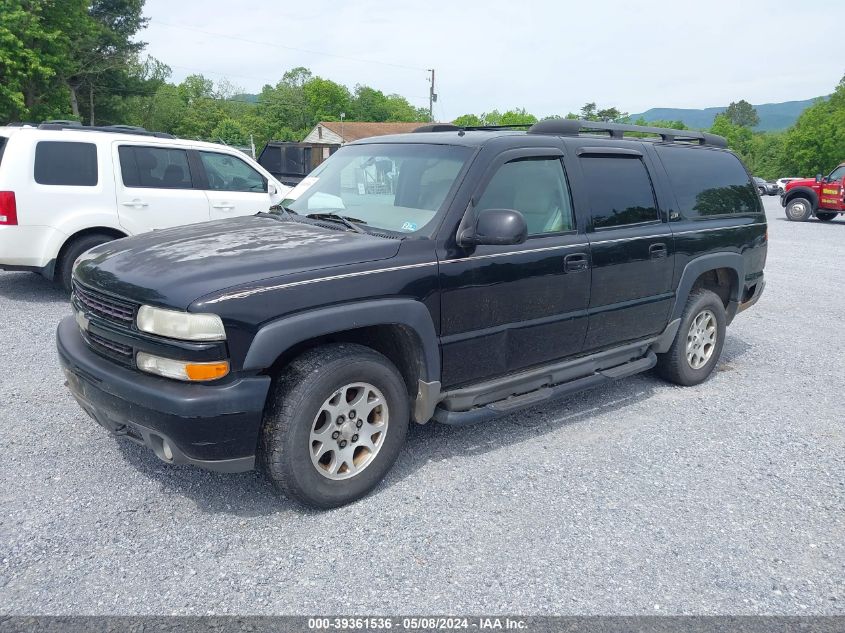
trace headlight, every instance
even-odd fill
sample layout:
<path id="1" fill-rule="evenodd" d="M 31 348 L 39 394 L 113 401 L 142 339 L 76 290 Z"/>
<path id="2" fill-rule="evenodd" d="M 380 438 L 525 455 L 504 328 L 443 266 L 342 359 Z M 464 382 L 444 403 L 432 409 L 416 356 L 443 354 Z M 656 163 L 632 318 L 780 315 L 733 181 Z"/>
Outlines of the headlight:
<path id="1" fill-rule="evenodd" d="M 221 378 L 229 373 L 229 365 L 227 361 L 205 362 L 196 362 L 175 360 L 152 355 L 144 352 L 139 352 L 136 356 L 136 363 L 138 368 L 145 372 L 169 378 L 186 381 L 207 381 Z"/>
<path id="2" fill-rule="evenodd" d="M 220 341 L 226 339 L 225 331 L 222 321 L 217 314 L 198 314 L 162 309 L 144 305 L 139 309 L 136 320 L 138 329 L 145 332 L 176 339 L 194 341 Z"/>

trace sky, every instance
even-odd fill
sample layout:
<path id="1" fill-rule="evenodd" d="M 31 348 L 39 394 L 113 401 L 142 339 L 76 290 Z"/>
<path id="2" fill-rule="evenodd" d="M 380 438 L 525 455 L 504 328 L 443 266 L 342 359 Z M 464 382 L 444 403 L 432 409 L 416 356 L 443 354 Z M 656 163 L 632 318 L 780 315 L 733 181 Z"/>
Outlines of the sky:
<path id="1" fill-rule="evenodd" d="M 634 114 L 655 107 L 703 108 L 745 99 L 755 104 L 805 99 L 829 94 L 845 73 L 845 0 L 711 0 L 694 2 L 659 0 L 584 2 L 525 0 L 499 1 L 312 0 L 293 2 L 262 0 L 146 0 L 145 13 L 151 23 L 138 37 L 149 44 L 146 52 L 171 66 L 175 82 L 197 72 L 217 81 L 224 78 L 245 92 L 258 92 L 264 84 L 275 84 L 286 70 L 303 65 L 319 76 L 353 87 L 358 83 L 405 96 L 414 106 L 428 107 L 428 68 L 435 68 L 436 93 L 435 118 L 446 122 L 462 114 L 523 107 L 537 116 L 577 112 L 586 101 Z"/>

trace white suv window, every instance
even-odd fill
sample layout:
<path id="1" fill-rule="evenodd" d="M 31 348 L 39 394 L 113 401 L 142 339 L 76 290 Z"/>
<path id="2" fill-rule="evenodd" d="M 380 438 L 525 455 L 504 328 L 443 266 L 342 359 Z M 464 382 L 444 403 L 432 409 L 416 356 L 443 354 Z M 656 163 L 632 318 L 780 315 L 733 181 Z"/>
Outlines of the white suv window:
<path id="1" fill-rule="evenodd" d="M 222 191 L 259 193 L 267 192 L 267 181 L 262 175 L 243 161 L 231 155 L 219 153 L 200 151 L 200 156 L 207 175 L 210 190 Z"/>
<path id="2" fill-rule="evenodd" d="M 122 145 L 118 150 L 123 182 L 125 187 L 171 189 L 193 189 L 193 183 L 186 150 L 181 149 Z"/>
<path id="3" fill-rule="evenodd" d="M 36 183 L 44 185 L 86 186 L 96 186 L 98 182 L 97 157 L 97 147 L 93 143 L 58 141 L 41 141 L 36 144 L 34 167 L 34 178 Z"/>

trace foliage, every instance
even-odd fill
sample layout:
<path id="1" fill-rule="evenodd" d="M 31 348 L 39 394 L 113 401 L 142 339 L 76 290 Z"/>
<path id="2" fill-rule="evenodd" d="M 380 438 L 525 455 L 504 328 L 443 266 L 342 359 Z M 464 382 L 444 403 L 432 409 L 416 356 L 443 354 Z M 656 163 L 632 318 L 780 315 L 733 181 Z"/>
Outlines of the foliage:
<path id="1" fill-rule="evenodd" d="M 733 124 L 742 127 L 754 127 L 759 124 L 759 117 L 754 107 L 747 101 L 743 99 L 737 102 L 731 102 L 723 114 Z"/>

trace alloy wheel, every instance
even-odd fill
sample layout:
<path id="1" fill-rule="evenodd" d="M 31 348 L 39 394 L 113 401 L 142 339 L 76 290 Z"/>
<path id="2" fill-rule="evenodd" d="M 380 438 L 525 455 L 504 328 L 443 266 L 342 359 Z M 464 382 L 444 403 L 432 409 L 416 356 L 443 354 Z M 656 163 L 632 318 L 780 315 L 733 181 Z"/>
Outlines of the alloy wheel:
<path id="1" fill-rule="evenodd" d="M 715 315 L 709 310 L 703 310 L 693 320 L 687 336 L 686 358 L 690 367 L 697 370 L 703 368 L 710 360 L 716 347 L 717 331 L 717 323 Z"/>
<path id="2" fill-rule="evenodd" d="M 310 432 L 309 449 L 312 463 L 320 474 L 332 480 L 341 480 L 354 477 L 372 463 L 385 441 L 389 420 L 389 413 L 386 400 L 382 392 L 370 383 L 357 382 L 342 387 L 325 400 L 315 418 Z"/>

